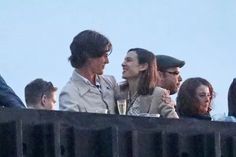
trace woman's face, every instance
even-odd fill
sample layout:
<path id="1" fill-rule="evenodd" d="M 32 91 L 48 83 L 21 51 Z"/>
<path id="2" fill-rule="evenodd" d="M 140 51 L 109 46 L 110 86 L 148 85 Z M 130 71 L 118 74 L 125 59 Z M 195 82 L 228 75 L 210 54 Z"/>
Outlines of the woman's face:
<path id="1" fill-rule="evenodd" d="M 143 71 L 147 69 L 147 65 L 145 64 L 139 64 L 137 53 L 135 51 L 131 51 L 129 52 L 128 52 L 122 64 L 123 69 L 122 76 L 125 79 L 131 79 L 136 78 L 138 77 L 140 72 Z"/>
<path id="2" fill-rule="evenodd" d="M 199 105 L 199 113 L 204 114 L 208 113 L 210 104 L 211 102 L 211 96 L 210 91 L 208 86 L 204 85 L 200 85 L 196 90 L 196 98 L 198 99 Z"/>

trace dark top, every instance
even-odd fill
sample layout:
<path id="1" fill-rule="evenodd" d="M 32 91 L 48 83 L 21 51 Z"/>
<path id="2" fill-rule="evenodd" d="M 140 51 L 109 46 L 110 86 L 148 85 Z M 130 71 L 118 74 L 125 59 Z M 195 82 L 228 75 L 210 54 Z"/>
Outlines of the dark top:
<path id="1" fill-rule="evenodd" d="M 228 116 L 232 116 L 236 117 L 236 78 L 234 78 L 232 83 L 231 83 L 230 87 L 228 91 Z"/>
<path id="2" fill-rule="evenodd" d="M 12 89 L 12 88 L 7 85 L 5 81 L 0 74 L 0 106 L 3 107 L 12 107 L 21 108 L 25 108 L 25 106 L 21 100 L 15 93 Z"/>
<path id="3" fill-rule="evenodd" d="M 202 115 L 198 115 L 184 116 L 180 116 L 180 118 L 189 118 L 201 120 L 206 120 L 211 121 L 211 116 L 208 114 L 204 114 L 206 115 L 200 114 Z"/>

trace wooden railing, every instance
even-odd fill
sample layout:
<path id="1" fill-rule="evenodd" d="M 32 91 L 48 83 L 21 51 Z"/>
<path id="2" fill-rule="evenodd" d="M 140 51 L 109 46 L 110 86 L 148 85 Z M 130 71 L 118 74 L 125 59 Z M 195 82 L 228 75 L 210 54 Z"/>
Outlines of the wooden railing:
<path id="1" fill-rule="evenodd" d="M 112 115 L 85 113 L 59 111 L 50 111 L 19 109 L 0 108 L 0 157 L 236 157 L 236 123 L 225 122 L 215 122 L 192 120 L 186 119 L 182 120 L 158 118 L 139 117 Z"/>

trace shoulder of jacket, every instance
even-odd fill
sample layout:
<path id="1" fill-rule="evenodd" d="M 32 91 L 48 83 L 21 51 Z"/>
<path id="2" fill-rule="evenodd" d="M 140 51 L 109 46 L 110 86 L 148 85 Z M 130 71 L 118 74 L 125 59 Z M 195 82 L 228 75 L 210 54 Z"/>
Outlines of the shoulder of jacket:
<path id="1" fill-rule="evenodd" d="M 114 76 L 110 75 L 99 75 L 99 77 L 103 79 L 109 86 L 114 87 L 117 85 L 116 81 Z"/>
<path id="2" fill-rule="evenodd" d="M 158 87 L 158 86 L 154 88 L 154 93 L 163 93 L 167 92 L 167 90 L 161 87 Z"/>
<path id="3" fill-rule="evenodd" d="M 100 75 L 98 76 L 106 80 L 110 80 L 115 81 L 115 77 L 112 75 Z"/>
<path id="4" fill-rule="evenodd" d="M 79 86 L 77 86 L 75 82 L 70 80 L 70 81 L 67 82 L 66 85 L 65 84 L 61 90 L 61 92 L 74 91 L 78 91 L 79 90 Z"/>

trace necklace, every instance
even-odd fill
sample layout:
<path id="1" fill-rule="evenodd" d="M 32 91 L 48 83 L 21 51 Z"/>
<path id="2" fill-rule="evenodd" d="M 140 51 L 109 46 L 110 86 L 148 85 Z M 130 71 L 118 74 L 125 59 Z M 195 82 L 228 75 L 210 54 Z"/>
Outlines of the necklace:
<path id="1" fill-rule="evenodd" d="M 131 108 L 135 101 L 138 96 L 137 90 L 136 92 L 135 92 L 133 96 L 132 97 L 130 91 L 128 91 L 128 110 Z"/>

